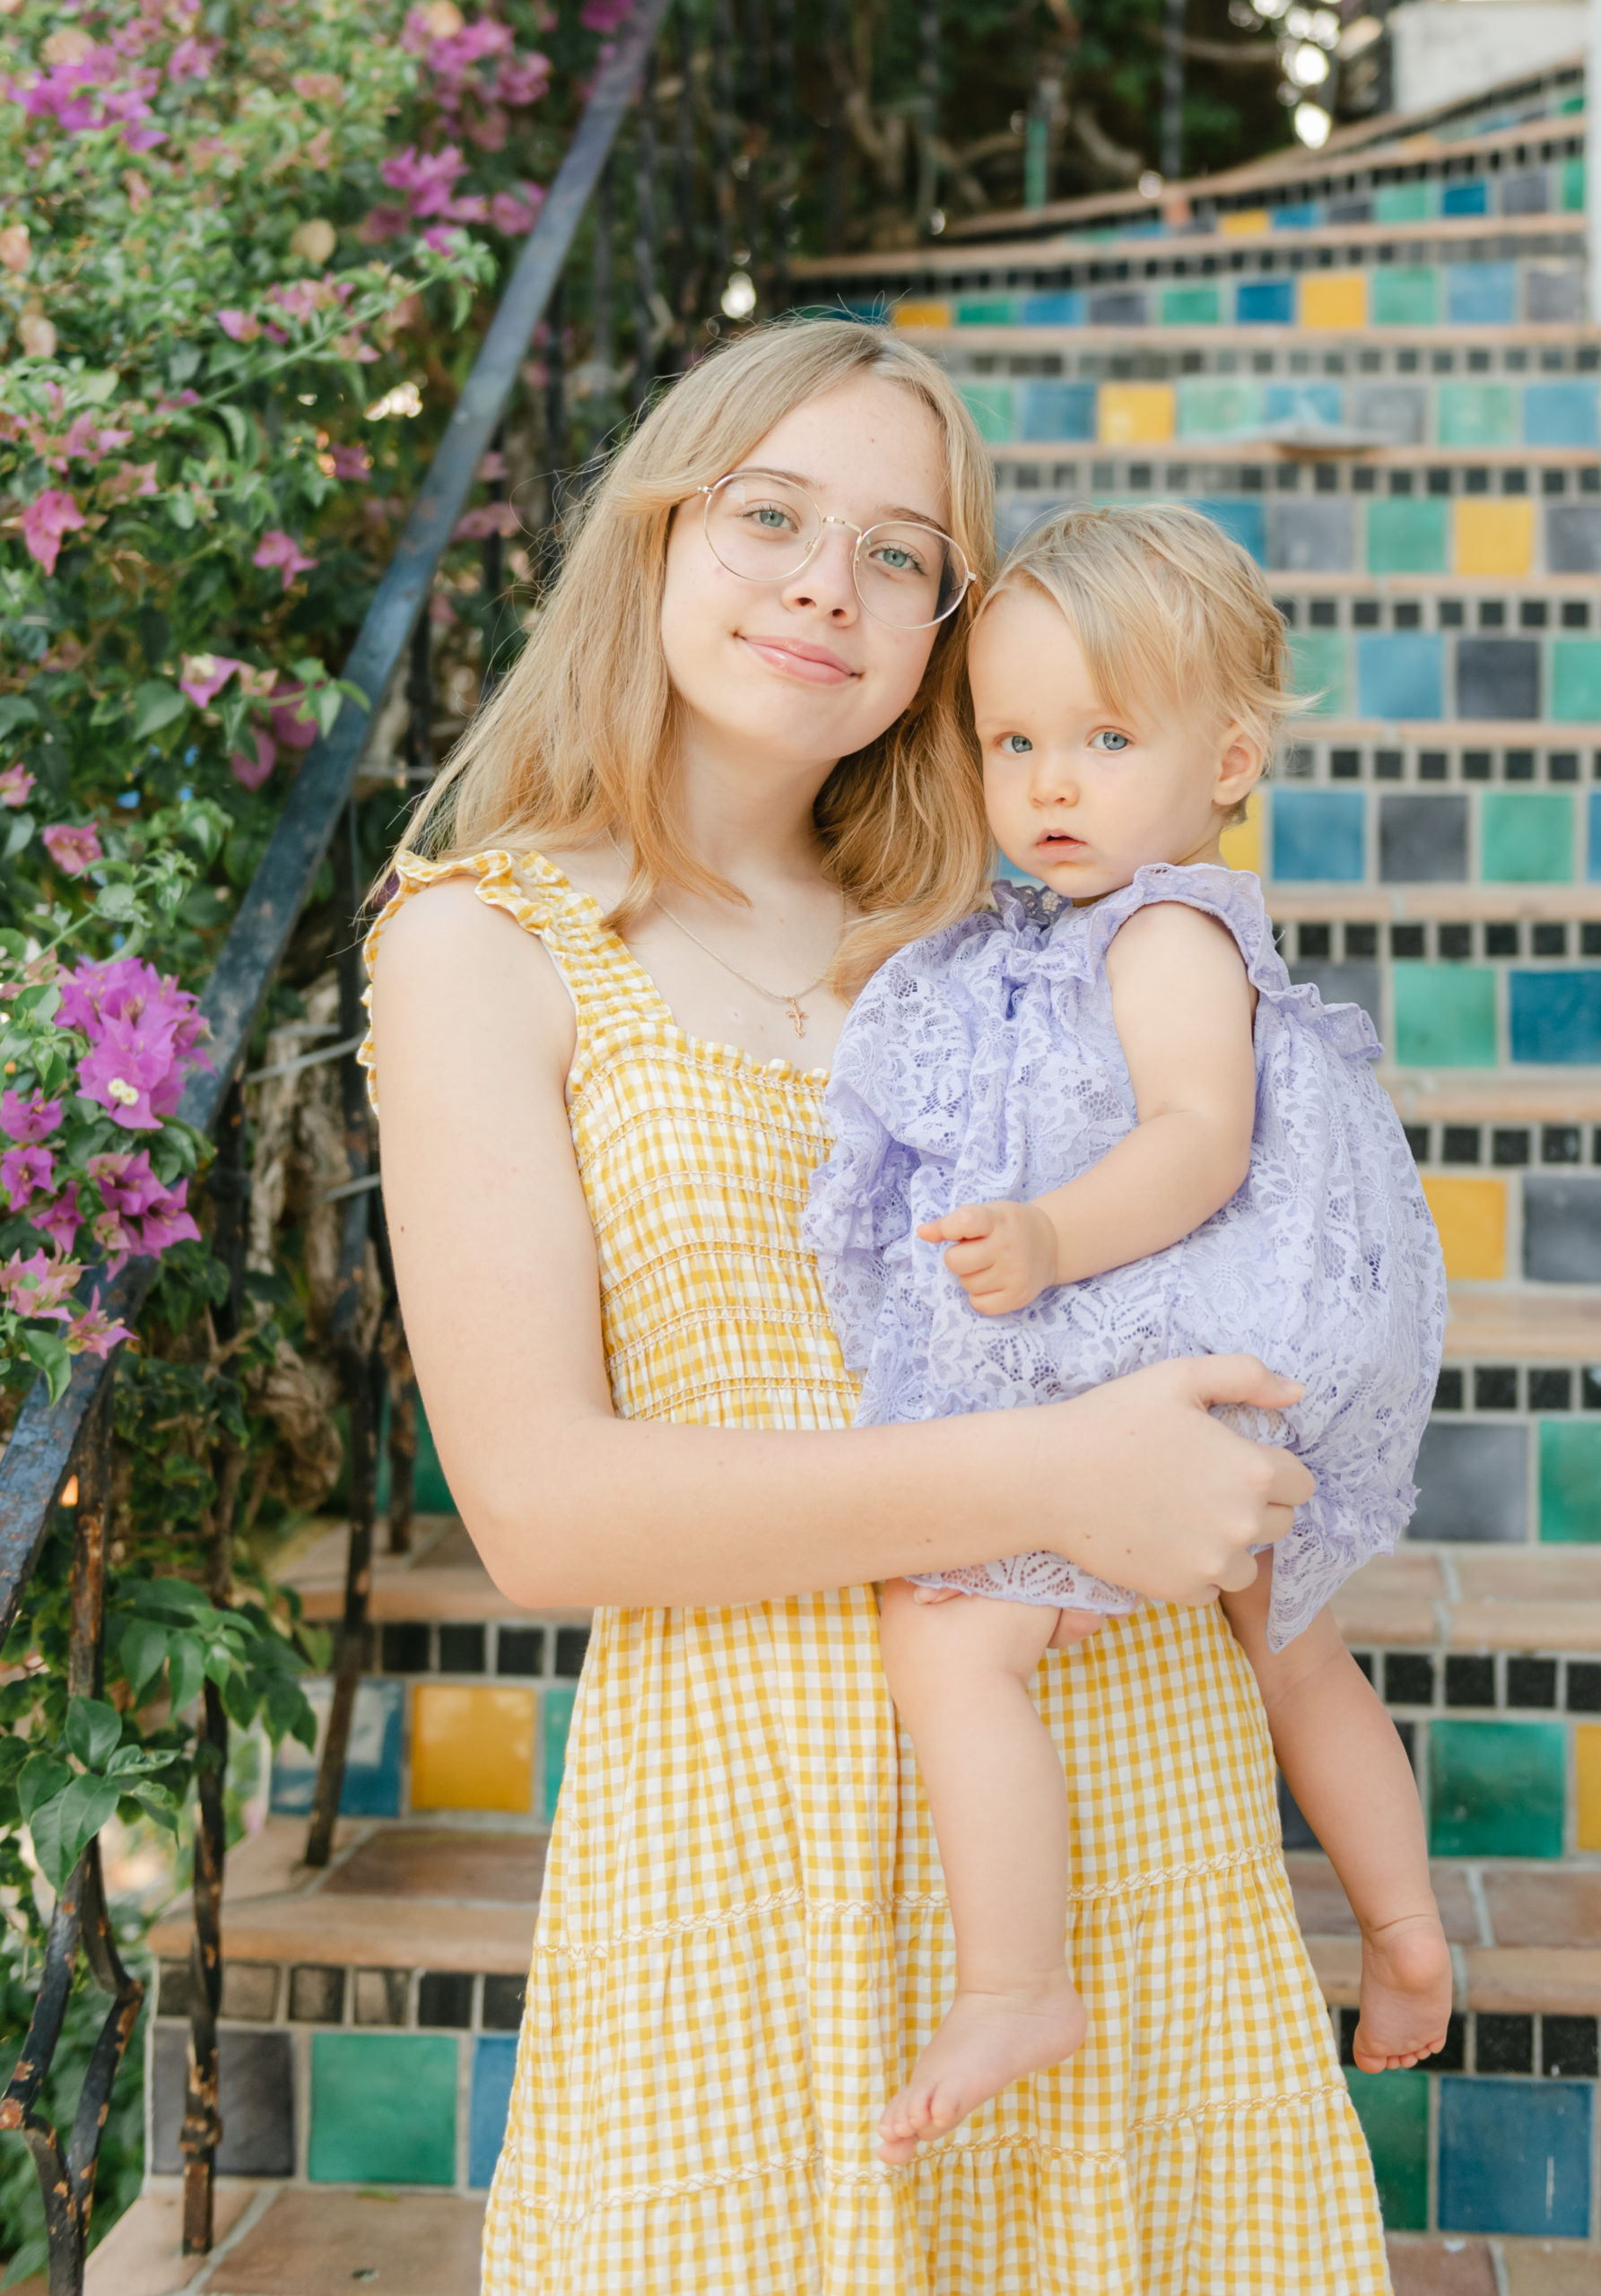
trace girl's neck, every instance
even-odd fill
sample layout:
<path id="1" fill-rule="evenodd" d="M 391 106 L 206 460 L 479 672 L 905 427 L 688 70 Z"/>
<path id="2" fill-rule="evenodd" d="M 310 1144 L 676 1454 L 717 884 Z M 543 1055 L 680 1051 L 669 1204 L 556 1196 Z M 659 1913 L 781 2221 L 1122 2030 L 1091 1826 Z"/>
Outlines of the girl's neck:
<path id="1" fill-rule="evenodd" d="M 735 760 L 690 736 L 681 755 L 676 795 L 683 842 L 702 865 L 747 891 L 755 885 L 815 881 L 822 870 L 822 848 L 814 822 L 814 801 L 838 761 L 798 761 L 789 758 L 745 754 Z"/>

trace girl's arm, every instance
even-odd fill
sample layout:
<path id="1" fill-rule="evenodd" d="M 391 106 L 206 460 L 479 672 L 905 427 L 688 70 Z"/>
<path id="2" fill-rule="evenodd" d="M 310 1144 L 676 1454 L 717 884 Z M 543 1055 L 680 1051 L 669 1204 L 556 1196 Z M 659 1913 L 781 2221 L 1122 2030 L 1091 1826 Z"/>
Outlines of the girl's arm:
<path id="1" fill-rule="evenodd" d="M 928 1240 L 954 1242 L 945 1259 L 977 1308 L 995 1315 L 1022 1307 L 1050 1285 L 1083 1280 L 1160 1251 L 1186 1236 L 1230 1200 L 1247 1176 L 1255 1115 L 1256 1081 L 1252 1029 L 1255 998 L 1233 936 L 1216 921 L 1188 905 L 1168 902 L 1140 909 L 1118 931 L 1106 957 L 1113 1013 L 1135 1100 L 1138 1126 L 1078 1178 L 1029 1203 L 965 1205 L 918 1231 Z"/>
<path id="2" fill-rule="evenodd" d="M 614 1418 L 604 1366 L 596 1257 L 563 1103 L 575 1028 L 569 996 L 539 943 L 462 884 L 447 883 L 410 901 L 387 929 L 376 970 L 374 1007 L 386 1205 L 407 1333 L 442 1464 L 463 1518 L 498 1586 L 518 1605 L 723 1605 L 980 1561 L 994 1552 L 1000 1523 L 1155 1598 L 1200 1604 L 1255 1577 L 1250 1545 L 1282 1536 L 1312 1482 L 1289 1454 L 1246 1442 L 1207 1414 L 1216 1401 L 1283 1407 L 1299 1392 L 1244 1355 L 1162 1364 L 1067 1404 L 918 1425 L 835 1432 L 732 1431 Z"/>

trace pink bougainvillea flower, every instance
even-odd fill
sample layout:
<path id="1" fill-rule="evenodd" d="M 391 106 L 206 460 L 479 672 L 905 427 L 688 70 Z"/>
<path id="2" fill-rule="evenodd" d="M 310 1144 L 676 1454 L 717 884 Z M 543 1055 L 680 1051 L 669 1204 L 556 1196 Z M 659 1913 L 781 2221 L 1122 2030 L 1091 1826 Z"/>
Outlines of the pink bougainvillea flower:
<path id="1" fill-rule="evenodd" d="M 101 481 L 102 499 L 119 501 L 136 497 L 152 497 L 158 492 L 156 482 L 156 463 L 135 465 L 125 461 L 118 464 L 112 474 Z"/>
<path id="2" fill-rule="evenodd" d="M 333 104 L 339 101 L 344 92 L 344 82 L 335 74 L 312 72 L 295 75 L 291 82 L 291 89 L 306 101 Z"/>
<path id="3" fill-rule="evenodd" d="M 271 719 L 273 734 L 279 745 L 298 751 L 309 748 L 317 737 L 318 727 L 313 718 L 303 718 L 298 714 L 304 689 L 282 683 L 274 690 Z"/>
<path id="4" fill-rule="evenodd" d="M 42 1250 L 25 1258 L 16 1251 L 0 1270 L 0 1300 L 20 1315 L 69 1320 L 73 1310 L 61 1303 L 68 1297 L 84 1271 L 75 1260 L 47 1259 Z"/>
<path id="5" fill-rule="evenodd" d="M 103 857 L 96 827 L 93 823 L 76 824 L 57 823 L 47 826 L 42 832 L 43 841 L 53 863 L 70 877 L 83 875 Z"/>
<path id="6" fill-rule="evenodd" d="M 99 1186 L 104 1205 L 112 1212 L 135 1217 L 141 1216 L 164 1197 L 165 1189 L 152 1168 L 147 1151 L 104 1152 L 88 1159 L 86 1175 Z"/>
<path id="7" fill-rule="evenodd" d="M 327 283 L 319 281 L 301 280 L 275 285 L 271 291 L 271 299 L 291 319 L 302 324 L 310 319 L 317 310 L 335 300 Z"/>
<path id="8" fill-rule="evenodd" d="M 509 502 L 493 502 L 470 509 L 458 521 L 452 534 L 452 541 L 478 540 L 492 535 L 509 536 L 522 533 L 521 523 L 513 507 Z"/>
<path id="9" fill-rule="evenodd" d="M 22 1211 L 35 1193 L 52 1189 L 55 1173 L 55 1160 L 51 1152 L 41 1145 L 16 1145 L 0 1156 L 0 1189 L 13 1211 Z"/>
<path id="10" fill-rule="evenodd" d="M 218 325 L 235 343 L 247 344 L 258 338 L 262 331 L 260 322 L 253 316 L 237 309 L 221 309 L 213 314 Z"/>
<path id="11" fill-rule="evenodd" d="M 276 744 L 271 736 L 263 730 L 252 729 L 250 736 L 254 751 L 236 750 L 230 754 L 230 766 L 233 778 L 244 788 L 253 791 L 262 786 L 272 772 L 276 758 Z M 316 727 L 309 729 L 314 738 Z"/>
<path id="12" fill-rule="evenodd" d="M 495 152 L 504 149 L 509 132 L 509 120 L 506 110 L 499 105 L 492 105 L 484 110 L 465 121 L 466 132 L 470 141 L 481 150 Z"/>
<path id="13" fill-rule="evenodd" d="M 204 80 L 208 77 L 217 51 L 217 44 L 186 36 L 173 49 L 168 62 L 168 76 L 174 83 L 187 79 Z"/>
<path id="14" fill-rule="evenodd" d="M 580 13 L 580 23 L 587 29 L 605 34 L 614 32 L 627 21 L 632 12 L 633 0 L 586 0 Z"/>
<path id="15" fill-rule="evenodd" d="M 363 445 L 334 445 L 330 450 L 334 475 L 342 480 L 361 481 L 370 477 L 372 468 L 371 457 Z"/>
<path id="16" fill-rule="evenodd" d="M 197 708 L 204 708 L 243 665 L 231 657 L 204 654 L 184 657 L 179 688 Z"/>
<path id="17" fill-rule="evenodd" d="M 125 1130 L 151 1130 L 178 1108 L 186 1066 L 211 1065 L 196 1048 L 206 1029 L 195 997 L 136 958 L 122 958 L 98 964 L 87 962 L 57 977 L 63 997 L 55 1015 L 56 1026 L 78 1030 L 89 1038 L 91 1049 L 78 1065 L 78 1091 L 110 1111 L 115 1122 Z"/>
<path id="18" fill-rule="evenodd" d="M 101 1212 L 89 1224 L 96 1249 L 104 1260 L 109 1275 L 116 1276 L 137 1248 L 138 1239 L 136 1231 L 126 1227 L 115 1212 Z"/>
<path id="19" fill-rule="evenodd" d="M 57 1129 L 61 1119 L 63 1103 L 60 1099 L 46 1100 L 39 1091 L 25 1096 L 8 1087 L 0 1097 L 0 1126 L 13 1141 L 26 1144 L 43 1141 Z"/>
<path id="20" fill-rule="evenodd" d="M 76 1183 L 69 1183 L 48 1205 L 33 1207 L 29 1214 L 33 1225 L 48 1236 L 57 1254 L 65 1255 L 70 1251 L 75 1238 L 80 1218 Z"/>
<path id="21" fill-rule="evenodd" d="M 533 227 L 544 198 L 543 187 L 532 183 L 521 183 L 515 193 L 502 191 L 495 194 L 490 201 L 491 218 L 496 228 L 507 236 L 521 236 Z"/>
<path id="22" fill-rule="evenodd" d="M 254 553 L 252 562 L 259 569 L 282 570 L 283 590 L 288 591 L 298 575 L 315 567 L 317 561 L 302 552 L 290 535 L 282 530 L 274 529 L 266 533 Z"/>
<path id="23" fill-rule="evenodd" d="M 62 540 L 68 532 L 85 526 L 86 519 L 71 491 L 53 489 L 43 491 L 24 507 L 22 522 L 24 543 L 29 552 L 49 576 L 54 573 Z"/>
<path id="24" fill-rule="evenodd" d="M 382 181 L 391 189 L 403 193 L 412 216 L 421 218 L 443 213 L 451 199 L 454 185 L 468 165 L 458 146 L 448 144 L 439 152 L 423 153 L 413 145 L 383 162 L 379 171 Z"/>
<path id="25" fill-rule="evenodd" d="M 139 1248 L 144 1255 L 157 1256 L 182 1240 L 198 1240 L 200 1231 L 186 1207 L 187 1180 L 180 1180 L 171 1191 L 167 1190 L 141 1222 Z"/>
<path id="26" fill-rule="evenodd" d="M 0 805 L 14 810 L 25 804 L 29 795 L 36 785 L 35 777 L 19 762 L 14 762 L 0 771 Z"/>
<path id="27" fill-rule="evenodd" d="M 70 1353 L 88 1352 L 102 1361 L 116 1344 L 132 1335 L 129 1327 L 109 1319 L 100 1306 L 100 1292 L 96 1287 L 89 1308 L 70 1320 L 65 1341 Z"/>
<path id="28" fill-rule="evenodd" d="M 548 91 L 553 66 L 549 58 L 535 50 L 523 55 L 508 57 L 498 69 L 492 89 L 497 101 L 512 108 L 525 108 L 541 100 Z"/>

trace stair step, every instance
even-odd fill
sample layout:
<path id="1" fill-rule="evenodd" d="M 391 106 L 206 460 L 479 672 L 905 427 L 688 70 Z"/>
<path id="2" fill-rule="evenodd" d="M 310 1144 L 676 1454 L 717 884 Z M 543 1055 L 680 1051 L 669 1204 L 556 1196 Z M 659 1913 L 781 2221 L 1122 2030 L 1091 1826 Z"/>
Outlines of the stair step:
<path id="1" fill-rule="evenodd" d="M 477 2296 L 484 2201 L 480 2197 L 298 2189 L 249 2179 L 221 2178 L 215 2190 L 213 2248 L 208 2258 L 185 2258 L 181 2253 L 181 2192 L 168 2183 L 146 2191 L 89 2258 L 85 2296 L 351 2296 L 352 2288 L 372 2283 L 380 2296 Z"/>

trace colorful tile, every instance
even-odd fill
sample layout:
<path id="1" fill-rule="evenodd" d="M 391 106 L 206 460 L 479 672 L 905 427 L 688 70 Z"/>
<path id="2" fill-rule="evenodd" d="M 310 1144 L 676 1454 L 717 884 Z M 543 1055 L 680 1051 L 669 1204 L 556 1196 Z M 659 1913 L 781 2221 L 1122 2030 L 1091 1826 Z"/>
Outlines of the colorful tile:
<path id="1" fill-rule="evenodd" d="M 1292 424 L 1318 427 L 1339 426 L 1344 421 L 1343 389 L 1335 382 L 1281 382 L 1266 384 L 1263 394 L 1263 415 L 1268 424 Z"/>
<path id="2" fill-rule="evenodd" d="M 1097 387 L 1093 384 L 1039 379 L 1021 381 L 1014 385 L 1015 415 L 1018 439 L 1032 441 L 1084 441 L 1095 438 Z"/>
<path id="3" fill-rule="evenodd" d="M 1601 1180 L 1588 1175 L 1536 1171 L 1526 1174 L 1523 1185 L 1524 1275 L 1531 1282 L 1601 1284 Z"/>
<path id="4" fill-rule="evenodd" d="M 219 2109 L 224 2118 L 216 2165 L 222 2174 L 275 2178 L 293 2176 L 295 2166 L 293 2038 L 285 2031 L 246 2031 L 224 2027 L 218 2033 Z M 188 2040 L 187 2027 L 172 2024 L 156 2028 L 152 2052 L 152 2165 L 160 2175 L 182 2172 L 179 2135 L 185 2109 Z"/>
<path id="5" fill-rule="evenodd" d="M 1080 291 L 1058 291 L 1022 298 L 1020 306 L 1020 323 L 1026 326 L 1075 326 L 1083 325 L 1085 317 L 1085 299 Z"/>
<path id="6" fill-rule="evenodd" d="M 1509 975 L 1509 1023 L 1513 1061 L 1570 1065 L 1601 1063 L 1601 968 L 1534 972 L 1515 970 Z"/>
<path id="7" fill-rule="evenodd" d="M 1454 526 L 1454 572 L 1465 576 L 1525 577 L 1533 570 L 1535 540 L 1535 503 L 1526 499 L 1465 499 L 1457 502 Z"/>
<path id="8" fill-rule="evenodd" d="M 1539 1422 L 1540 1540 L 1548 1544 L 1601 1544 L 1601 1424 L 1591 1419 L 1545 1419 Z"/>
<path id="9" fill-rule="evenodd" d="M 565 1754 L 576 1694 L 572 1688 L 550 1688 L 543 1693 L 542 1767 L 543 1817 L 548 1822 L 553 1822 L 564 1770 Z"/>
<path id="10" fill-rule="evenodd" d="M 1487 186 L 1483 178 L 1461 182 L 1444 184 L 1441 187 L 1440 210 L 1441 215 L 1482 215 L 1487 212 Z M 1467 266 L 1450 266 L 1455 269 Z"/>
<path id="11" fill-rule="evenodd" d="M 1396 1009 L 1394 1058 L 1404 1066 L 1486 1067 L 1497 1065 L 1495 975 L 1490 969 L 1467 965 L 1409 963 L 1395 968 L 1392 982 Z"/>
<path id="12" fill-rule="evenodd" d="M 1601 641 L 1594 639 L 1556 639 L 1551 645 L 1551 718 L 1562 723 L 1585 723 L 1601 720 Z"/>
<path id="13" fill-rule="evenodd" d="M 1527 1534 L 1527 1425 L 1489 1423 L 1437 1416 L 1426 1427 L 1414 1474 L 1421 1495 L 1406 1535 L 1411 1541 L 1462 1544 L 1522 1544 Z"/>
<path id="14" fill-rule="evenodd" d="M 1301 281 L 1301 323 L 1303 327 L 1336 329 L 1362 327 L 1368 324 L 1367 274 L 1359 271 L 1304 275 Z M 1241 302 L 1247 290 L 1240 288 Z"/>
<path id="15" fill-rule="evenodd" d="M 1388 720 L 1433 720 L 1443 716 L 1443 641 L 1437 633 L 1413 631 L 1363 633 L 1356 639 L 1358 707 L 1362 717 Z"/>
<path id="16" fill-rule="evenodd" d="M 1289 278 L 1267 278 L 1240 282 L 1236 289 L 1235 317 L 1237 325 L 1294 325 L 1294 285 Z"/>
<path id="17" fill-rule="evenodd" d="M 1516 322 L 1518 284 L 1516 265 L 1510 262 L 1456 263 L 1444 266 L 1447 322 L 1456 326 L 1510 325 Z M 1483 191 L 1482 186 L 1451 187 L 1455 189 Z"/>
<path id="18" fill-rule="evenodd" d="M 1151 297 L 1143 290 L 1119 287 L 1091 292 L 1089 296 L 1089 324 L 1092 326 L 1113 328 L 1142 328 L 1151 322 Z"/>
<path id="19" fill-rule="evenodd" d="M 454 2186 L 456 2179 L 456 2135 L 458 2044 L 452 2036 L 317 2031 L 311 2036 L 310 2123 L 308 2174 L 312 2182 Z"/>
<path id="20" fill-rule="evenodd" d="M 1348 694 L 1348 659 L 1344 638 L 1338 631 L 1292 631 L 1290 639 L 1294 687 L 1308 715 L 1342 717 L 1346 713 Z"/>
<path id="21" fill-rule="evenodd" d="M 1578 261 L 1529 259 L 1523 266 L 1524 317 L 1531 324 L 1579 324 L 1585 317 L 1585 283 L 1583 264 Z"/>
<path id="22" fill-rule="evenodd" d="M 1601 882 L 1601 789 L 1590 793 L 1587 800 L 1588 848 L 1587 878 L 1591 882 Z"/>
<path id="23" fill-rule="evenodd" d="M 1412 182 L 1377 187 L 1373 195 L 1373 220 L 1379 223 L 1397 223 L 1425 220 L 1431 215 L 1436 187 L 1424 179 Z"/>
<path id="24" fill-rule="evenodd" d="M 532 1808 L 536 1693 L 524 1687 L 418 1683 L 413 1692 L 411 1802 L 412 1809 L 492 1810 L 527 1813 Z"/>
<path id="25" fill-rule="evenodd" d="M 1370 304 L 1373 326 L 1433 326 L 1438 319 L 1439 273 L 1432 265 L 1379 265 L 1370 274 Z"/>
<path id="26" fill-rule="evenodd" d="M 1428 1760 L 1431 1852 L 1437 1857 L 1517 1857 L 1552 1859 L 1563 1854 L 1567 1727 L 1559 1722 L 1434 1719 L 1430 1723 Z"/>
<path id="27" fill-rule="evenodd" d="M 1583 157 L 1575 155 L 1565 158 L 1558 164 L 1558 205 L 1562 213 L 1584 213 L 1586 199 L 1586 164 Z"/>
<path id="28" fill-rule="evenodd" d="M 1601 1851 L 1601 1724 L 1581 1724 L 1575 1729 L 1576 1806 L 1576 1847 L 1582 1851 Z"/>
<path id="29" fill-rule="evenodd" d="M 1546 570 L 1553 574 L 1577 573 L 1589 575 L 1601 573 L 1601 504 L 1553 501 L 1544 504 Z"/>
<path id="30" fill-rule="evenodd" d="M 1287 570 L 1346 572 L 1354 565 L 1354 500 L 1348 495 L 1284 497 L 1273 503 L 1271 564 Z"/>
<path id="31" fill-rule="evenodd" d="M 1370 2152 L 1384 2224 L 1388 2231 L 1420 2231 L 1427 2227 L 1429 2075 L 1420 2069 L 1370 2074 L 1348 2067 L 1344 2076 Z"/>
<path id="32" fill-rule="evenodd" d="M 1523 434 L 1525 444 L 1544 446 L 1589 447 L 1601 444 L 1601 415 L 1598 412 L 1598 390 L 1595 381 L 1550 381 L 1527 383 L 1523 389 Z"/>
<path id="33" fill-rule="evenodd" d="M 1575 874 L 1573 801 L 1563 793 L 1488 789 L 1481 798 L 1481 877 L 1490 883 L 1560 883 L 1571 881 Z"/>
<path id="34" fill-rule="evenodd" d="M 1426 1173 L 1422 1182 L 1440 1237 L 1448 1274 L 1452 1280 L 1499 1280 L 1506 1274 L 1506 1183 L 1492 1179 Z M 1405 1060 L 1401 1010 L 1400 976 L 1397 980 L 1397 1059 Z"/>
<path id="35" fill-rule="evenodd" d="M 1447 570 L 1449 544 L 1449 501 L 1443 497 L 1405 497 L 1377 498 L 1369 504 L 1365 548 L 1367 570 L 1373 574 L 1437 573 Z"/>
<path id="36" fill-rule="evenodd" d="M 988 443 L 1005 443 L 1013 436 L 1013 387 L 1010 382 L 1000 380 L 963 380 L 959 385 L 960 393 L 981 436 Z"/>
<path id="37" fill-rule="evenodd" d="M 1176 396 L 1172 386 L 1121 383 L 1102 385 L 1099 399 L 1099 427 L 1101 442 L 1113 446 L 1162 443 L 1173 437 Z"/>
<path id="38" fill-rule="evenodd" d="M 1214 287 L 1181 287 L 1164 290 L 1162 296 L 1162 320 L 1164 325 L 1180 326 L 1217 324 L 1221 316 L 1219 290 Z"/>
<path id="39" fill-rule="evenodd" d="M 1195 498 L 1192 507 L 1212 519 L 1222 530 L 1246 550 L 1259 565 L 1266 562 L 1266 521 L 1264 505 L 1258 498 Z"/>
<path id="40" fill-rule="evenodd" d="M 1440 444 L 1455 447 L 1501 446 L 1513 444 L 1517 438 L 1518 408 L 1515 389 L 1510 384 L 1458 381 L 1440 383 L 1437 400 L 1437 434 Z"/>
<path id="41" fill-rule="evenodd" d="M 1218 218 L 1217 228 L 1223 237 L 1247 237 L 1261 235 L 1271 228 L 1272 215 L 1266 206 L 1224 213 Z"/>
<path id="42" fill-rule="evenodd" d="M 1360 883 L 1364 875 L 1365 796 L 1360 790 L 1295 789 L 1280 787 L 1272 793 L 1273 876 L 1277 881 L 1301 882 Z"/>
<path id="43" fill-rule="evenodd" d="M 370 1677 L 359 1683 L 352 1715 L 340 1812 L 344 1816 L 396 1817 L 401 1807 L 401 1761 L 405 1685 L 399 1681 Z M 309 1752 L 296 1741 L 284 1740 L 274 1754 L 270 1800 L 272 1811 L 278 1814 L 306 1815 L 311 1807 L 332 1693 L 327 1677 L 309 1679 L 301 1685 L 318 1719 L 316 1751 Z"/>
<path id="44" fill-rule="evenodd" d="M 1442 2231 L 1580 2239 L 1589 2232 L 1592 2092 L 1589 2083 L 1475 2079 L 1447 2075 L 1439 2082 L 1439 2222 Z"/>
<path id="45" fill-rule="evenodd" d="M 955 322 L 959 326 L 1012 326 L 1018 322 L 1018 306 L 1016 298 L 963 299 L 956 303 Z"/>
<path id="46" fill-rule="evenodd" d="M 940 301 L 906 301 L 897 306 L 892 315 L 892 322 L 896 327 L 944 329 L 953 325 L 953 311 L 950 303 Z"/>
<path id="47" fill-rule="evenodd" d="M 505 2132 L 518 2045 L 515 2035 L 496 2035 L 480 2037 L 474 2048 L 468 2121 L 468 2185 L 474 2189 L 484 2189 L 491 2184 Z"/>
<path id="48" fill-rule="evenodd" d="M 1353 383 L 1347 395 L 1348 419 L 1353 429 L 1374 435 L 1390 444 L 1419 444 L 1424 439 L 1428 403 L 1427 393 L 1417 385 L 1397 382 Z"/>
<path id="49" fill-rule="evenodd" d="M 1354 1004 L 1367 1013 L 1377 1032 L 1382 1030 L 1381 977 L 1377 963 L 1324 961 L 1292 964 L 1288 969 L 1292 981 L 1297 985 L 1310 984 L 1317 987 L 1324 1004 Z"/>
<path id="50" fill-rule="evenodd" d="M 1203 437 L 1226 438 L 1253 434 L 1262 427 L 1262 387 L 1250 381 L 1198 377 L 1182 380 L 1179 386 L 1178 435 L 1187 439 Z"/>
<path id="51" fill-rule="evenodd" d="M 1463 882 L 1468 874 L 1468 802 L 1465 794 L 1416 795 L 1385 794 L 1379 797 L 1379 872 L 1382 883 Z"/>
<path id="52" fill-rule="evenodd" d="M 1540 647 L 1536 639 L 1475 637 L 1459 639 L 1456 647 L 1457 715 L 1461 718 L 1534 720 L 1539 717 Z"/>

